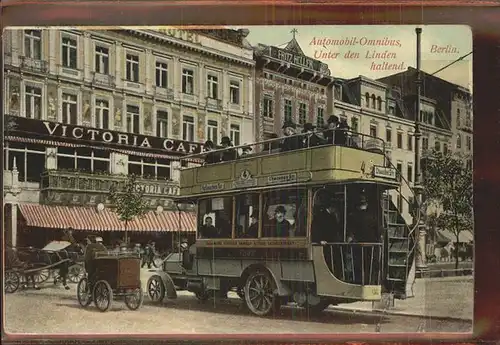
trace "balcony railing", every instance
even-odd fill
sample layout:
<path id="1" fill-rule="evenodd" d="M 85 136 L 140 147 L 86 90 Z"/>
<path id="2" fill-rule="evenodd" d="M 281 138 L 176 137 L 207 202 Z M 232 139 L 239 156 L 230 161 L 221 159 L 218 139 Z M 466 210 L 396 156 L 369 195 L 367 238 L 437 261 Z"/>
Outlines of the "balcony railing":
<path id="1" fill-rule="evenodd" d="M 106 86 L 114 87 L 115 85 L 115 77 L 110 75 L 93 72 L 93 76 L 92 83 L 95 84 Z"/>
<path id="2" fill-rule="evenodd" d="M 41 191 L 70 192 L 87 192 L 95 194 L 108 194 L 113 185 L 120 190 L 126 182 L 126 177 L 122 175 L 112 175 L 94 174 L 74 171 L 47 170 L 42 174 Z M 143 190 L 145 196 L 154 197 L 165 197 L 179 195 L 179 190 L 178 183 L 173 181 L 166 181 L 147 179 L 137 179 L 137 187 Z"/>
<path id="3" fill-rule="evenodd" d="M 46 61 L 35 59 L 29 58 L 31 57 L 20 56 L 20 67 L 24 69 L 28 69 L 32 71 L 35 71 L 45 73 L 48 71 L 48 62 Z"/>
<path id="4" fill-rule="evenodd" d="M 209 108 L 217 110 L 222 110 L 223 107 L 222 100 L 218 99 L 208 98 L 207 96 L 206 100 L 206 104 L 207 108 Z"/>
<path id="5" fill-rule="evenodd" d="M 164 88 L 156 86 L 154 86 L 155 97 L 156 96 L 158 96 L 167 98 L 169 100 L 174 100 L 174 90 L 170 88 Z"/>

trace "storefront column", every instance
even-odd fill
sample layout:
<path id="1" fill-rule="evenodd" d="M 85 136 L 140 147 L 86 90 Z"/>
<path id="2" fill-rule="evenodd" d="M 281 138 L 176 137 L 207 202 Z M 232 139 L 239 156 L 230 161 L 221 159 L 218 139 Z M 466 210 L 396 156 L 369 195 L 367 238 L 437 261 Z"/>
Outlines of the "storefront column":
<path id="1" fill-rule="evenodd" d="M 172 180 L 176 182 L 180 182 L 180 174 L 181 162 L 179 161 L 172 161 L 171 164 L 171 176 Z"/>
<path id="2" fill-rule="evenodd" d="M 10 215 L 10 236 L 11 234 L 10 242 L 13 248 L 17 246 L 17 226 L 18 208 L 17 204 L 11 202 L 10 207 L 11 210 Z"/>

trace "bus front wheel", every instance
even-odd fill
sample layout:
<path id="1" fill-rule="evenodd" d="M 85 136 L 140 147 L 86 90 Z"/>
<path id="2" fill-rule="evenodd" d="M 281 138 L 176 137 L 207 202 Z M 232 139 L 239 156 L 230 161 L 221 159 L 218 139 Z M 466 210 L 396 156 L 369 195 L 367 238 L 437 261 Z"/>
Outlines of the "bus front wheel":
<path id="1" fill-rule="evenodd" d="M 253 271 L 248 277 L 244 289 L 244 299 L 249 310 L 254 314 L 258 316 L 265 316 L 278 311 L 281 306 L 281 300 L 273 293 L 276 289 L 276 283 L 269 273 L 265 271 Z"/>

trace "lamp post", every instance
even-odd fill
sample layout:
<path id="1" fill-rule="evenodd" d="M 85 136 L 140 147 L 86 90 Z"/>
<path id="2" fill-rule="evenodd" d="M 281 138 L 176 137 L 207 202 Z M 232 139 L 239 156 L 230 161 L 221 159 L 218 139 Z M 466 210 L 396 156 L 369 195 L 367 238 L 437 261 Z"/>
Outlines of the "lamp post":
<path id="1" fill-rule="evenodd" d="M 414 226 L 416 226 L 418 246 L 416 257 L 416 266 L 417 270 L 424 270 L 427 268 L 426 261 L 426 240 L 425 242 L 426 234 L 425 223 L 423 222 L 421 205 L 422 205 L 421 167 L 420 160 L 420 140 L 421 136 L 420 127 L 421 91 L 421 86 L 422 82 L 421 77 L 421 38 L 422 28 L 417 28 L 415 29 L 417 41 L 416 52 L 417 57 L 416 66 L 417 71 L 416 80 L 416 96 L 414 133 L 415 141 L 415 171 L 414 186 L 413 188 L 417 207 L 414 213 Z"/>

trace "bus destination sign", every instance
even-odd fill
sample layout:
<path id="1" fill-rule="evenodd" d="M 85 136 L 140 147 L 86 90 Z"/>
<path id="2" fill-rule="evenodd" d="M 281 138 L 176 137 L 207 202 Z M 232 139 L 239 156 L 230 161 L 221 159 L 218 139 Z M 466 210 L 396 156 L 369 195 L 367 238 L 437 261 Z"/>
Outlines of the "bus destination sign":
<path id="1" fill-rule="evenodd" d="M 374 166 L 373 169 L 373 176 L 376 177 L 390 179 L 394 179 L 394 181 L 397 177 L 397 173 L 395 168 L 384 167 L 382 166 Z"/>

